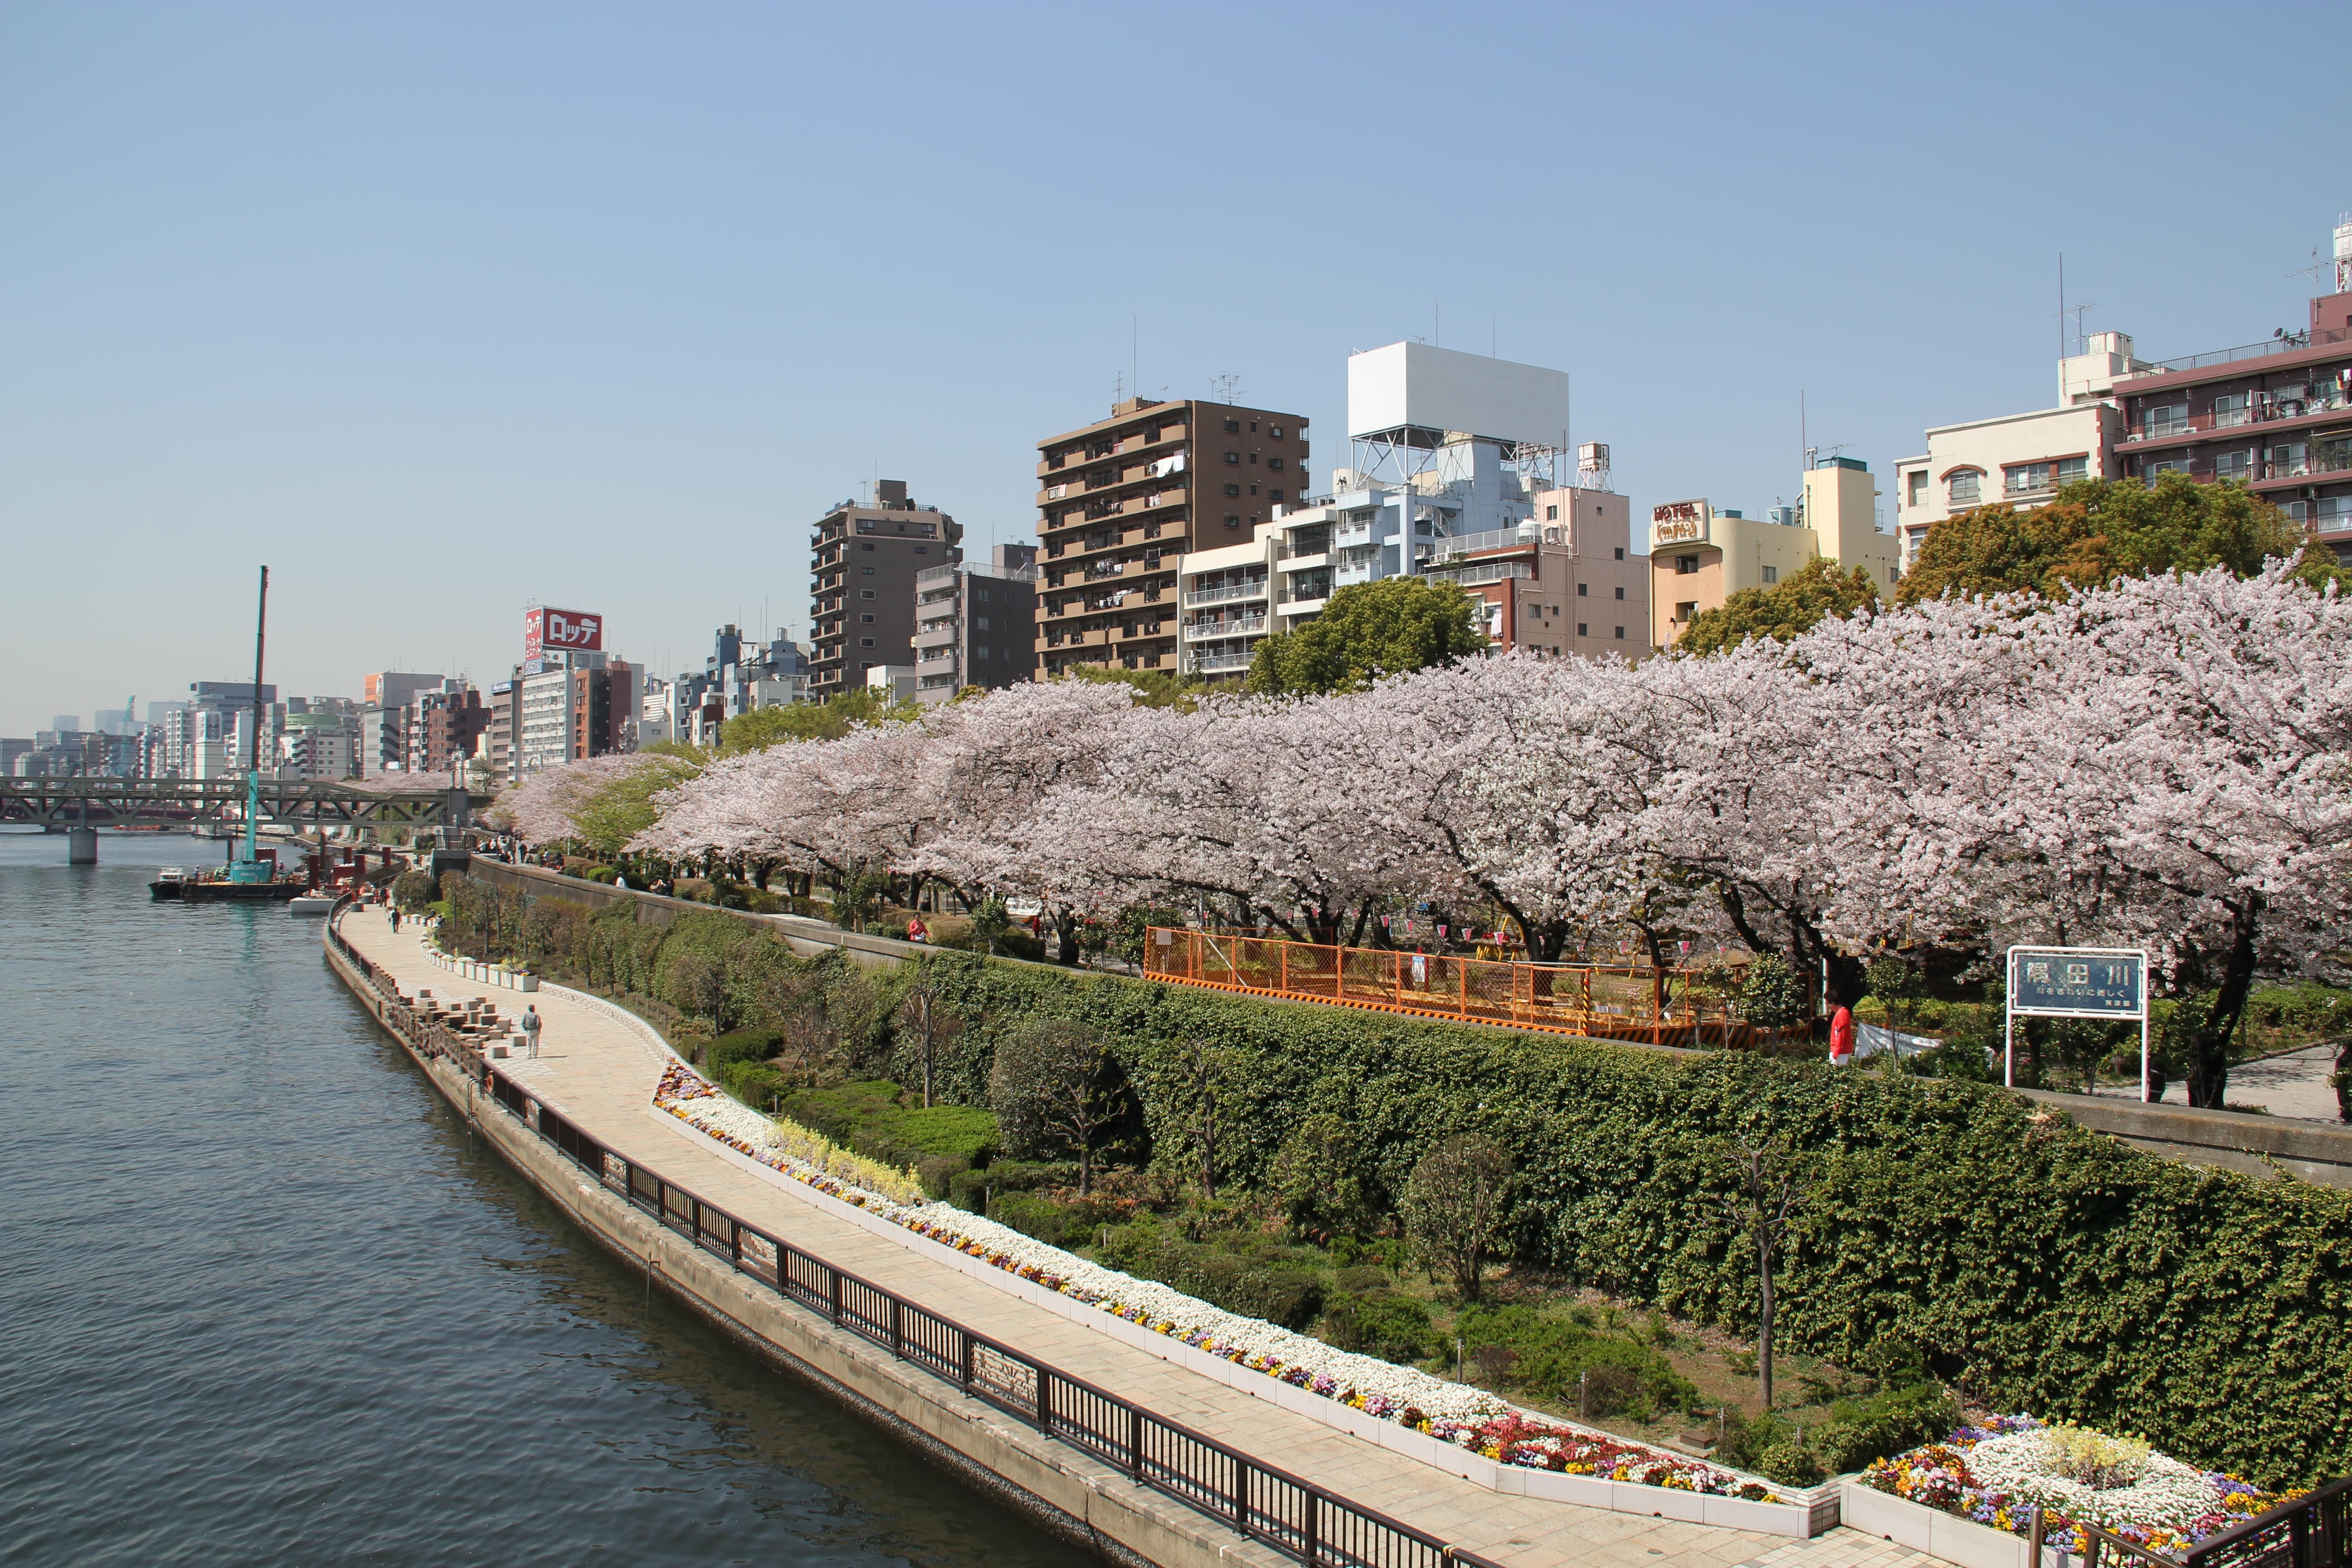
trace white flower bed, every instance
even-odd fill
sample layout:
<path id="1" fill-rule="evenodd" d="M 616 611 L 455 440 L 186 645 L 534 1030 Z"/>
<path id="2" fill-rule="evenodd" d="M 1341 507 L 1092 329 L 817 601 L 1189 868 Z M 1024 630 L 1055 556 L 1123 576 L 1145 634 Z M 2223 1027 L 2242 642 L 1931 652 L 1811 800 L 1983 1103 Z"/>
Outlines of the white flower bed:
<path id="1" fill-rule="evenodd" d="M 1160 1283 L 1107 1268 L 954 1205 L 921 1200 L 906 1175 L 839 1150 L 816 1135 L 751 1110 L 681 1065 L 667 1068 L 655 1095 L 656 1106 L 776 1170 L 927 1237 L 1110 1314 L 1256 1372 L 1510 1465 L 1696 1491 L 1776 1501 L 1768 1489 L 1710 1466 L 1593 1432 L 1529 1421 L 1488 1392 L 1379 1359 L 1344 1351 L 1261 1320 L 1232 1313 Z"/>
<path id="2" fill-rule="evenodd" d="M 2161 1452 L 2148 1452 L 2137 1479 L 2127 1485 L 2098 1489 L 2059 1472 L 2052 1433 L 2047 1428 L 2012 1432 L 1979 1442 L 1968 1453 L 1968 1466 L 1984 1487 L 2116 1532 L 2134 1526 L 2153 1526 L 2185 1535 L 2218 1508 L 2215 1486 L 2207 1475 Z"/>

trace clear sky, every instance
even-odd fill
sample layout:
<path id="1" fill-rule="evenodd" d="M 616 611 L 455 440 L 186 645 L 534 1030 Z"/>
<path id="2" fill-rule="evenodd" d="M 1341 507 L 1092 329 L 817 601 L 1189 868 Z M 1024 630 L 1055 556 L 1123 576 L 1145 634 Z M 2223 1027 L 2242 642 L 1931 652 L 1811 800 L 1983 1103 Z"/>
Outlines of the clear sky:
<path id="1" fill-rule="evenodd" d="M 272 565 L 271 675 L 286 691 L 352 694 L 371 668 L 503 675 L 529 600 L 605 614 L 614 648 L 664 673 L 700 663 L 719 622 L 807 626 L 807 525 L 879 472 L 960 518 L 972 549 L 1031 536 L 1034 441 L 1107 413 L 1116 382 L 1190 396 L 1237 375 L 1241 399 L 1308 416 L 1321 470 L 1344 460 L 1345 355 L 1414 334 L 1571 373 L 1579 439 L 1607 439 L 1634 507 L 1696 494 L 1753 510 L 1797 489 L 1801 391 L 1814 440 L 1886 469 L 1937 425 L 2053 402 L 2062 251 L 2069 298 L 2158 358 L 2253 341 L 2304 321 L 2310 254 L 2352 202 L 2352 144 L 2334 107 L 2352 6 L 2284 5 L 7 5 L 0 22 L 0 734 L 248 672 L 254 566 Z"/>

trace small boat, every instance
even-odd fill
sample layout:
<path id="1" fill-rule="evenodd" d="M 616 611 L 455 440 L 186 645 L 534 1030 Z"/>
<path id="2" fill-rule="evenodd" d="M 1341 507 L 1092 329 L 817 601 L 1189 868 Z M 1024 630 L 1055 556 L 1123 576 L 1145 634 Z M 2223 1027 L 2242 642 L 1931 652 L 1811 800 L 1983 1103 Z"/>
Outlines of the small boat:
<path id="1" fill-rule="evenodd" d="M 151 897 L 155 900 L 180 899 L 182 890 L 182 884 L 187 874 L 183 868 L 162 868 L 158 872 L 155 879 L 150 883 Z"/>
<path id="2" fill-rule="evenodd" d="M 307 893 L 294 897 L 289 903 L 289 913 L 299 916 L 323 916 L 331 913 L 338 900 L 335 897 Z"/>
<path id="3" fill-rule="evenodd" d="M 178 898 L 186 902 L 241 901 L 278 901 L 294 900 L 309 890 L 307 880 L 301 878 L 278 878 L 243 881 L 216 874 L 202 878 L 190 877 L 182 879 Z"/>

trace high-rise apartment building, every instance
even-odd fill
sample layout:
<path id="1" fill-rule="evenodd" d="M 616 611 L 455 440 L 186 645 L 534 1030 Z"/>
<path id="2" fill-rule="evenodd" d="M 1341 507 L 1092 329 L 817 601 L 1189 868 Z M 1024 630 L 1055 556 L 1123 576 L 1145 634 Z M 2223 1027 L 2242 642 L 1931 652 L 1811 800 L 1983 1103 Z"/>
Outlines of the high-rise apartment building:
<path id="1" fill-rule="evenodd" d="M 912 665 L 916 574 L 929 566 L 961 560 L 961 526 L 934 506 L 919 506 L 908 498 L 904 480 L 877 480 L 873 505 L 840 502 L 818 521 L 812 538 L 813 565 L 811 617 L 814 650 L 807 661 L 807 698 L 819 701 L 866 686 L 866 670 L 876 667 Z"/>
<path id="2" fill-rule="evenodd" d="M 996 689 L 1032 678 L 1034 668 L 1036 546 L 1000 544 L 993 547 L 990 563 L 945 563 L 919 573 L 916 580 L 915 698 L 928 704 L 947 701 L 964 687 Z"/>
<path id="3" fill-rule="evenodd" d="M 1045 438 L 1038 445 L 1040 569 L 1034 649 L 1045 675 L 1079 664 L 1173 669 L 1178 663 L 1177 564 L 1185 553 L 1250 541 L 1255 530 L 1308 488 L 1307 421 L 1297 415 L 1203 401 L 1133 399 L 1119 403 L 1106 420 Z"/>

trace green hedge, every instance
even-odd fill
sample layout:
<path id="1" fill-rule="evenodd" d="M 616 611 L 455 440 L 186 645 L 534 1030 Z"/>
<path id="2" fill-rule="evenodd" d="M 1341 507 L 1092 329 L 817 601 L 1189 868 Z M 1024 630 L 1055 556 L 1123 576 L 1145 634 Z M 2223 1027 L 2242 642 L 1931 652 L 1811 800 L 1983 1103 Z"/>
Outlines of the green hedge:
<path id="1" fill-rule="evenodd" d="M 2169 1452 L 2271 1481 L 2310 1482 L 2352 1469 L 2352 1193 L 2167 1163 L 1991 1088 L 1723 1055 L 1679 1059 L 1616 1045 L 1517 1036 L 1107 977 L 1066 975 L 942 953 L 922 963 L 944 999 L 968 1020 L 956 1097 L 982 1099 L 989 1046 L 1031 1015 L 1084 1017 L 1110 1034 L 1162 1156 L 1190 1160 L 1198 1095 L 1178 1044 L 1207 1040 L 1227 1053 L 1217 1136 L 1228 1179 L 1258 1185 L 1290 1128 L 1318 1112 L 1339 1116 L 1360 1133 L 1369 1185 L 1393 1194 L 1427 1148 L 1455 1131 L 1485 1131 L 1512 1150 L 1523 1178 L 1513 1226 L 1519 1256 L 1585 1282 L 1702 1321 L 1752 1330 L 1754 1289 L 1748 1247 L 1730 1226 L 1716 1141 L 1745 1132 L 1783 1136 L 1817 1165 L 1816 1182 L 1780 1284 L 1783 1343 L 1899 1379 L 1929 1371 L 1990 1406 L 2142 1432 Z"/>
<path id="2" fill-rule="evenodd" d="M 473 884 L 456 901 L 469 951 L 561 950 L 600 984 L 660 996 L 666 967 L 686 950 L 723 961 L 732 1012 L 752 1019 L 769 997 L 814 983 L 850 1003 L 865 984 L 885 1004 L 919 971 L 966 1025 L 934 1072 L 941 1099 L 981 1107 L 995 1041 L 1033 1016 L 1082 1018 L 1105 1030 L 1137 1091 L 1156 1157 L 1193 1166 L 1198 1086 L 1182 1047 L 1202 1041 L 1221 1051 L 1217 1142 L 1223 1182 L 1260 1188 L 1290 1131 L 1318 1113 L 1339 1117 L 1358 1136 L 1363 1188 L 1376 1204 L 1391 1203 L 1421 1154 L 1455 1131 L 1485 1131 L 1512 1151 L 1522 1177 L 1512 1226 L 1517 1256 L 1568 1277 L 1704 1321 L 1753 1330 L 1752 1260 L 1727 1215 L 1727 1183 L 1714 1152 L 1725 1136 L 1770 1133 L 1814 1162 L 1816 1182 L 1780 1280 L 1782 1342 L 1907 1384 L 1932 1373 L 1981 1405 L 2140 1432 L 2180 1457 L 2275 1482 L 2310 1483 L 2352 1470 L 2352 1194 L 2163 1162 L 1987 1086 L 1722 1055 L 1680 1059 L 1618 1045 L 1529 1037 L 937 953 L 867 982 L 792 955 L 769 934 L 716 911 L 638 926 L 625 907 L 598 917 L 555 900 L 519 900 Z M 939 1179 L 959 1203 L 1020 1192 L 1030 1172 L 1003 1163 Z M 852 1056 L 890 1053 L 887 1007 L 841 1007 L 872 1027 Z"/>

